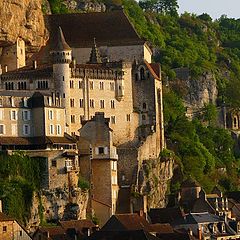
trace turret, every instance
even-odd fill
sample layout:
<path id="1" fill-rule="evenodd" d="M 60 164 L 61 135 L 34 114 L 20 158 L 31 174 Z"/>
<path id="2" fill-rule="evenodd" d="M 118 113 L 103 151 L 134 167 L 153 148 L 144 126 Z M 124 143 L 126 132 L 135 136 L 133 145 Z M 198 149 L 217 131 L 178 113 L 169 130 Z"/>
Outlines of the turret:
<path id="1" fill-rule="evenodd" d="M 53 73 L 55 84 L 56 96 L 61 97 L 63 100 L 63 106 L 65 107 L 66 111 L 66 121 L 67 127 L 70 123 L 70 105 L 69 101 L 70 93 L 70 68 L 69 64 L 71 63 L 72 59 L 72 51 L 70 47 L 67 43 L 64 36 L 62 29 L 59 26 L 56 38 L 56 43 L 53 48 L 51 52 L 51 54 L 53 62 Z"/>
<path id="2" fill-rule="evenodd" d="M 96 44 L 96 40 L 94 37 L 94 43 L 92 47 L 92 49 L 90 55 L 89 63 L 93 64 L 102 63 L 101 57 L 98 49 Z"/>

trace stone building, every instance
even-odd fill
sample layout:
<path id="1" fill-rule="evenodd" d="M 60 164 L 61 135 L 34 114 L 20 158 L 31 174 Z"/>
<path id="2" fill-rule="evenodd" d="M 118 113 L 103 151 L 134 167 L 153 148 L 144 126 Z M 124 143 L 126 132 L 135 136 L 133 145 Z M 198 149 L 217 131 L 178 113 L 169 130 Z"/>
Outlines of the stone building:
<path id="1" fill-rule="evenodd" d="M 30 240 L 32 239 L 26 231 L 19 223 L 19 222 L 3 213 L 2 212 L 2 204 L 0 200 L 0 240 L 14 239 L 19 240 Z"/>
<path id="2" fill-rule="evenodd" d="M 80 165 L 80 174 L 90 182 L 90 197 L 91 201 L 89 205 L 90 210 L 93 209 L 102 226 L 116 211 L 118 193 L 117 166 L 118 155 L 115 146 L 113 146 L 112 131 L 109 127 L 109 119 L 104 118 L 104 113 L 97 113 L 91 120 L 84 122 L 82 127 L 80 130 L 80 136 L 79 147 L 80 157 L 79 161 Z"/>
<path id="3" fill-rule="evenodd" d="M 118 158 L 118 182 L 121 190 L 121 186 L 131 189 L 131 185 L 138 185 L 139 172 L 144 161 L 158 159 L 160 151 L 164 148 L 164 141 L 161 70 L 159 64 L 151 63 L 152 51 L 148 45 L 136 32 L 123 10 L 101 13 L 54 15 L 46 16 L 46 21 L 50 35 L 48 43 L 32 59 L 34 63 L 21 68 L 24 64 L 16 66 L 11 62 L 1 70 L 0 81 L 0 107 L 3 113 L 0 117 L 0 144 L 3 149 L 32 149 L 32 156 L 47 157 L 49 169 L 56 181 L 56 186 L 63 183 L 59 181 L 54 171 L 55 163 L 55 158 L 48 156 L 48 149 L 57 151 L 53 151 L 64 160 L 66 169 L 70 169 L 67 164 L 72 163 L 71 168 L 77 175 L 77 157 L 68 151 L 75 152 L 75 140 L 79 135 L 79 131 L 85 121 L 91 121 L 96 112 L 104 112 L 106 118 L 110 119 L 109 126 L 112 130 L 112 146 L 116 146 Z M 110 208 L 115 208 L 112 203 L 108 202 Z M 57 164 L 61 169 L 64 164 Z M 8 61 L 4 58 L 1 62 Z"/>

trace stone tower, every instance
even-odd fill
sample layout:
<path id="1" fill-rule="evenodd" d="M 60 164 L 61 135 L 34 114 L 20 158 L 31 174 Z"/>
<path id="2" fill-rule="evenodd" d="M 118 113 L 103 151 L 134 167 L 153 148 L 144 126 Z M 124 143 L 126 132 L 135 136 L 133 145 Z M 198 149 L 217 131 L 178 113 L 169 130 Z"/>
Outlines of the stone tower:
<path id="1" fill-rule="evenodd" d="M 69 66 L 72 60 L 72 51 L 70 47 L 65 40 L 61 27 L 58 28 L 58 33 L 55 45 L 52 50 L 51 53 L 53 61 L 53 74 L 55 85 L 55 89 L 57 97 L 61 97 L 63 100 L 63 106 L 65 107 L 66 115 L 66 125 L 69 126 L 70 122 L 70 114 L 71 116 L 70 108 L 70 104 L 69 100 L 70 94 L 70 66 Z M 66 127 L 66 131 L 68 132 L 68 130 Z"/>

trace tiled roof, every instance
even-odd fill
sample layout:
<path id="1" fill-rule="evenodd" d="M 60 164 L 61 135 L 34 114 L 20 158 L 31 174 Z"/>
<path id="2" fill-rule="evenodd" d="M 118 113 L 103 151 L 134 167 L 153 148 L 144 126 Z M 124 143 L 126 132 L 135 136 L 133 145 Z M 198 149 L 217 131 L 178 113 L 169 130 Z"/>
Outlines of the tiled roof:
<path id="1" fill-rule="evenodd" d="M 59 221 L 59 224 L 65 229 L 74 228 L 77 230 L 75 231 L 80 231 L 84 228 L 93 228 L 97 226 L 92 222 L 93 221 L 86 219 L 82 219 L 84 220 L 79 220 L 63 221 Z"/>
<path id="2" fill-rule="evenodd" d="M 47 239 L 56 240 L 71 240 L 71 238 L 68 238 L 70 237 L 66 235 L 66 233 L 65 229 L 60 226 L 53 226 L 51 227 L 40 227 L 38 230 L 38 232 L 44 234 L 46 237 L 46 233 L 49 233 L 49 235 L 50 238 Z"/>
<path id="3" fill-rule="evenodd" d="M 166 233 L 173 233 L 173 229 L 171 225 L 167 223 L 168 224 L 162 224 L 156 223 L 158 224 L 151 224 L 151 226 L 152 232 L 161 233 L 161 234 Z"/>
<path id="4" fill-rule="evenodd" d="M 47 77 L 51 77 L 52 75 L 53 70 L 52 65 L 46 64 L 42 65 L 40 65 L 35 69 L 30 65 L 14 70 L 10 71 L 7 72 L 2 74 L 2 79 L 6 78 L 10 78 L 11 80 L 15 78 L 18 80 L 22 78 L 31 78 L 31 79 L 36 77 L 41 78 Z"/>
<path id="5" fill-rule="evenodd" d="M 207 212 L 203 212 L 205 213 L 191 213 L 186 215 L 184 219 L 184 222 L 187 224 L 193 224 L 206 223 L 210 223 L 223 222 L 225 221 L 221 218 L 215 215 L 211 214 Z"/>
<path id="6" fill-rule="evenodd" d="M 0 137 L 0 145 L 34 145 L 53 144 L 72 144 L 76 143 L 76 140 L 72 138 L 62 137 Z"/>
<path id="7" fill-rule="evenodd" d="M 70 46 L 71 48 L 84 47 L 92 47 L 92 42 L 95 37 L 99 47 L 100 46 L 133 45 L 143 44 L 145 41 L 141 39 L 125 14 L 122 10 L 116 10 L 111 12 L 91 13 L 80 13 L 68 14 L 50 15 L 46 16 L 47 23 L 50 33 L 50 44 L 53 48 L 56 36 L 56 32 L 59 26 L 61 27 L 65 37 L 66 41 Z"/>
<path id="8" fill-rule="evenodd" d="M 152 76 L 156 79 L 160 80 L 160 64 L 154 63 L 149 64 L 146 60 L 144 61 L 146 65 Z"/>
<path id="9" fill-rule="evenodd" d="M 88 239 L 91 240 L 159 240 L 159 238 L 143 230 L 134 230 L 128 231 L 130 230 L 124 231 L 105 231 L 101 230 L 93 233 Z"/>
<path id="10" fill-rule="evenodd" d="M 175 208 L 176 207 L 172 208 L 162 208 L 150 209 L 149 215 L 152 223 L 154 224 L 157 223 L 170 223 L 170 224 L 177 219 L 178 219 L 182 218 L 183 214 L 183 213 L 180 208 Z"/>
<path id="11" fill-rule="evenodd" d="M 55 42 L 54 49 L 56 51 L 64 51 L 68 50 L 67 51 L 71 50 L 71 49 L 67 43 L 66 43 L 64 35 L 62 30 L 60 26 L 58 28 L 57 37 L 57 41 Z"/>
<path id="12" fill-rule="evenodd" d="M 14 218 L 12 218 L 8 216 L 2 212 L 0 212 L 0 222 L 10 221 L 14 221 Z"/>
<path id="13" fill-rule="evenodd" d="M 144 217 L 141 217 L 137 214 L 115 214 L 117 215 L 113 215 L 103 227 L 102 229 L 106 231 L 107 230 L 108 231 L 129 230 L 140 230 L 142 229 L 148 232 L 150 232 L 152 231 L 151 224 L 148 223 Z"/>

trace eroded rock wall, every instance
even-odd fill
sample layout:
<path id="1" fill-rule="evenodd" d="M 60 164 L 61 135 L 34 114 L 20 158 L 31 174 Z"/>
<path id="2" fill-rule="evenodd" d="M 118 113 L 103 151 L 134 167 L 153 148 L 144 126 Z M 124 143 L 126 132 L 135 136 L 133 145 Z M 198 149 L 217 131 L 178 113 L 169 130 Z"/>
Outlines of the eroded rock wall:
<path id="1" fill-rule="evenodd" d="M 22 1 L 16 0 L 2 0 L 0 3 L 1 14 L 0 17 L 0 46 L 11 45 L 15 43 L 18 37 L 20 37 L 31 46 L 40 46 L 44 44 L 46 39 L 46 32 L 45 27 L 44 20 L 41 8 L 42 0 L 20 0 Z"/>
<path id="2" fill-rule="evenodd" d="M 55 188 L 57 189 L 44 190 L 43 189 L 39 195 L 35 193 L 32 200 L 32 206 L 30 210 L 30 217 L 28 223 L 26 227 L 29 232 L 34 232 L 37 228 L 40 225 L 41 221 L 54 221 L 56 222 L 60 220 L 71 220 L 86 219 L 86 212 L 88 200 L 88 192 L 83 191 L 79 188 L 73 188 L 70 190 L 67 188 Z"/>

